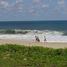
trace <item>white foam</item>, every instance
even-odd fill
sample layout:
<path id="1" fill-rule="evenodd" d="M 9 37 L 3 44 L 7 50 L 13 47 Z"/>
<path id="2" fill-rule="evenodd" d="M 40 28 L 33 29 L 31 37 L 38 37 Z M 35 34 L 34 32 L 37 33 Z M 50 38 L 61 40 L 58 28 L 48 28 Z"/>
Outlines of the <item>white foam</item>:
<path id="1" fill-rule="evenodd" d="M 35 40 L 35 35 L 28 34 L 26 35 L 12 35 L 14 34 L 10 35 L 9 34 L 7 35 L 0 35 L 0 39 L 10 39 L 23 40 L 31 41 Z M 55 35 L 45 35 L 47 40 L 47 42 L 67 42 L 67 36 L 63 36 Z M 37 35 L 42 43 L 43 41 L 44 43 L 44 34 L 39 34 Z"/>
<path id="2" fill-rule="evenodd" d="M 67 36 L 62 36 L 63 32 L 51 31 L 37 31 L 39 32 L 34 33 L 36 32 L 31 32 L 27 34 L 0 34 L 0 39 L 9 39 L 22 40 L 31 41 L 35 41 L 35 35 L 38 36 L 41 42 L 44 42 L 44 35 L 46 38 L 47 42 L 67 42 Z"/>

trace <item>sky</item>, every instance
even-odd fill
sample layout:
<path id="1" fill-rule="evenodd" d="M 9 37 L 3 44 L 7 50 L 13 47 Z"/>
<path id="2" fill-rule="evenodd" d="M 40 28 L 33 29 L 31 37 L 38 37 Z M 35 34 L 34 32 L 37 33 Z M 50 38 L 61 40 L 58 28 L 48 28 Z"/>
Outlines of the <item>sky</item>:
<path id="1" fill-rule="evenodd" d="M 0 0 L 0 21 L 25 21 L 40 20 L 67 20 L 67 0 Z"/>

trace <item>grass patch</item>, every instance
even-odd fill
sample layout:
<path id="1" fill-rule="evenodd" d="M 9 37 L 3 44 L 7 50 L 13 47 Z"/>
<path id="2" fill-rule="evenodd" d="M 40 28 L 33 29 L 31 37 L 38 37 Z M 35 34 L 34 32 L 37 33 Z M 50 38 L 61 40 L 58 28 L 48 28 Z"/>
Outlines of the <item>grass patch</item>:
<path id="1" fill-rule="evenodd" d="M 50 48 L 36 47 L 29 47 L 17 45 L 13 45 L 9 44 L 10 45 L 5 44 L 7 45 L 0 45 L 0 67 L 67 67 L 67 49 L 54 49 Z"/>

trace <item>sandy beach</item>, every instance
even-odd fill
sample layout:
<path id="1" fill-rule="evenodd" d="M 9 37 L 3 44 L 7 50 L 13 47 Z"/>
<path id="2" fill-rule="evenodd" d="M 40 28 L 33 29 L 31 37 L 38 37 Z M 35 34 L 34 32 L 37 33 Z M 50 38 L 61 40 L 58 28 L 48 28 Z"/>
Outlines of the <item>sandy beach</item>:
<path id="1" fill-rule="evenodd" d="M 4 44 L 2 45 L 9 44 L 14 44 L 27 46 L 38 46 L 51 48 L 67 48 L 67 43 L 63 43 L 59 42 L 60 43 L 56 42 L 51 42 L 53 43 L 47 42 L 42 43 L 44 42 L 31 42 L 19 40 L 13 40 L 15 39 L 10 40 L 6 39 L 0 39 L 0 45 Z"/>
<path id="2" fill-rule="evenodd" d="M 36 35 L 39 37 L 40 41 L 41 42 L 36 42 L 35 35 L 32 33 L 28 33 L 30 34 L 22 34 L 24 35 L 20 34 L 0 34 L 0 44 L 14 44 L 28 46 L 39 46 L 51 48 L 67 48 L 67 36 L 57 35 L 52 34 L 54 35 L 51 34 L 44 34 L 45 33 Z M 46 36 L 46 40 L 48 41 L 44 42 L 44 35 Z"/>

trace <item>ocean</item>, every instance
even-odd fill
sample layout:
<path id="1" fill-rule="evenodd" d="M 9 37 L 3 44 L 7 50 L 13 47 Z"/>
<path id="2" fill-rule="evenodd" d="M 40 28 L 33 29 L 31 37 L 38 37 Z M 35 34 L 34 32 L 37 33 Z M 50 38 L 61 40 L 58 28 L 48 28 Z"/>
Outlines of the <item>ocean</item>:
<path id="1" fill-rule="evenodd" d="M 47 42 L 67 42 L 67 21 L 3 21 L 1 22 L 0 20 L 0 29 L 17 29 L 28 30 L 32 30 L 27 34 L 0 34 L 0 39 L 12 39 L 10 38 L 15 39 L 21 40 L 25 40 L 29 41 L 27 40 L 31 41 L 32 40 L 33 42 L 33 38 L 35 41 L 35 35 L 37 35 L 40 39 L 42 43 L 44 39 L 44 36 L 46 36 Z"/>
<path id="2" fill-rule="evenodd" d="M 3 21 L 1 22 L 0 20 L 0 29 L 20 29 L 33 30 L 50 30 L 63 31 L 67 31 L 67 21 Z"/>

